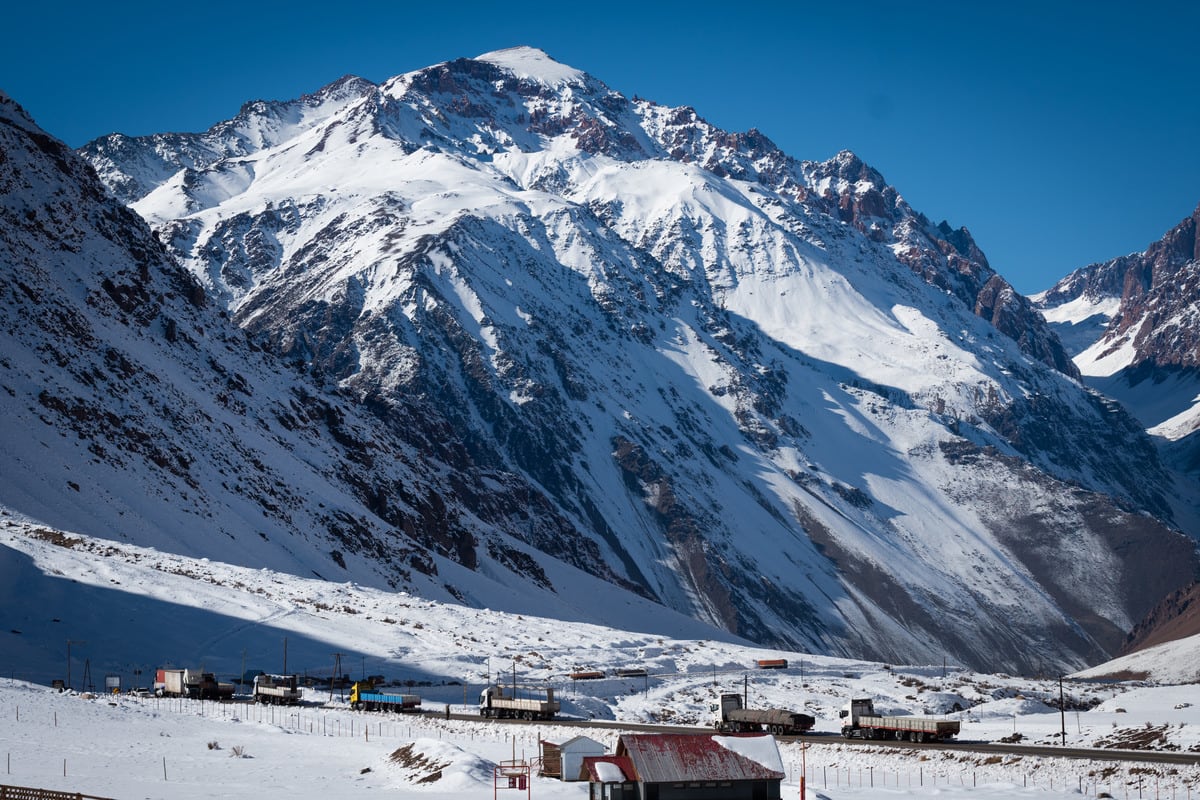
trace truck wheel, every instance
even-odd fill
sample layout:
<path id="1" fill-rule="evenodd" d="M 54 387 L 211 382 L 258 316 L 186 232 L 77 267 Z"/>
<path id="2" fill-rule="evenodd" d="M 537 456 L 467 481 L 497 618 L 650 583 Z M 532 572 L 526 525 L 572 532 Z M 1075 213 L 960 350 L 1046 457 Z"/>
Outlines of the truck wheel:
<path id="1" fill-rule="evenodd" d="M 844 726 L 841 731 L 843 738 L 847 739 L 851 739 L 853 734 L 852 728 L 848 726 Z"/>

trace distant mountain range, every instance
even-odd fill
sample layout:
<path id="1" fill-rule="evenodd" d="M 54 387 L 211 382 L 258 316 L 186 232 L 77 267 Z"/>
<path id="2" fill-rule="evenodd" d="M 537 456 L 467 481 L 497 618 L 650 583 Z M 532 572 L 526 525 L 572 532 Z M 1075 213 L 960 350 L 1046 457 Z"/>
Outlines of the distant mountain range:
<path id="1" fill-rule="evenodd" d="M 1119 400 L 1139 419 L 1156 441 L 1164 462 L 1175 472 L 1175 485 L 1185 489 L 1175 494 L 1174 519 L 1192 534 L 1200 528 L 1196 489 L 1200 475 L 1200 265 L 1200 241 L 1197 237 L 1200 207 L 1140 253 L 1134 253 L 1076 270 L 1035 300 L 1073 354 L 1087 384 Z M 1130 634 L 1124 650 L 1128 651 L 1200 634 L 1200 622 L 1194 608 L 1200 586 L 1195 584 L 1168 595 Z"/>
<path id="2" fill-rule="evenodd" d="M 1195 478 L 1200 469 L 1195 433 L 1200 425 L 1198 368 L 1200 364 L 1200 242 L 1197 238 L 1200 207 L 1141 253 L 1135 253 L 1078 269 L 1037 298 L 1037 303 L 1072 351 L 1087 383 L 1123 401 L 1161 443 L 1170 463 Z"/>
<path id="3" fill-rule="evenodd" d="M 1179 459 L 1116 401 L 1085 385 L 1092 360 L 1070 357 L 1087 338 L 1063 337 L 992 269 L 965 229 L 932 223 L 851 152 L 821 163 L 791 159 L 759 132 L 727 133 L 693 111 L 627 97 L 531 48 L 517 48 L 403 74 L 379 86 L 351 76 L 293 102 L 256 102 L 204 133 L 101 138 L 74 154 L 43 132 L 6 96 L 1 103 L 0 229 L 3 439 L 0 502 L 11 513 L 50 527 L 239 564 L 409 591 L 433 599 L 667 632 L 707 628 L 790 650 L 912 663 L 952 661 L 987 671 L 1033 672 L 1077 668 L 1108 659 L 1156 602 L 1197 575 L 1194 487 Z"/>

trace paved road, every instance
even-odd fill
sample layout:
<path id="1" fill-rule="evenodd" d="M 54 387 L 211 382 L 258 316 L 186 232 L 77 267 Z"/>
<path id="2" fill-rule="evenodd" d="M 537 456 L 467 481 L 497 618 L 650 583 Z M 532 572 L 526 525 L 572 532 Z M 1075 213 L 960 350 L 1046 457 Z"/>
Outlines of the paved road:
<path id="1" fill-rule="evenodd" d="M 815 732 L 804 736 L 779 736 L 780 741 L 805 741 L 817 744 L 842 744 L 864 746 L 953 750 L 978 753 L 1024 756 L 1043 756 L 1098 761 L 1123 761 L 1192 765 L 1200 765 L 1200 753 L 1150 750 L 1120 750 L 1103 748 L 1078 748 L 1048 745 L 1029 745 L 965 741 L 919 744 L 887 740 L 844 739 L 839 733 Z M 494 720 L 502 723 L 567 726 L 614 729 L 642 732 L 710 733 L 713 729 L 691 726 L 652 725 L 602 720 L 581 720 L 561 718 L 552 721 Z M 479 721 L 479 716 L 466 714 L 450 714 L 451 719 Z"/>

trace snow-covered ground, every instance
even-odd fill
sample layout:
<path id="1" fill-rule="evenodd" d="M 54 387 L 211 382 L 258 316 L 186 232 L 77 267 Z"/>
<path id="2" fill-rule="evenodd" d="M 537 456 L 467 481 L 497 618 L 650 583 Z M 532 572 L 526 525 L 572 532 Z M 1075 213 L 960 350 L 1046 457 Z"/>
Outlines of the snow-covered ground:
<path id="1" fill-rule="evenodd" d="M 501 761 L 537 758 L 540 739 L 561 742 L 582 733 L 613 747 L 620 729 L 517 725 L 445 719 L 441 711 L 474 713 L 474 700 L 487 680 L 512 679 L 536 692 L 554 686 L 568 718 L 708 726 L 713 704 L 721 692 L 746 692 L 751 706 L 799 709 L 818 719 L 807 751 L 783 741 L 779 748 L 788 774 L 782 795 L 796 798 L 803 764 L 810 798 L 879 797 L 1050 798 L 1107 793 L 1114 797 L 1187 797 L 1200 782 L 1198 767 L 949 751 L 930 746 L 903 748 L 843 744 L 837 712 L 850 697 L 871 696 L 882 713 L 947 715 L 962 722 L 961 740 L 1057 744 L 1065 727 L 1067 746 L 1200 751 L 1200 686 L 1065 681 L 1066 714 L 1051 706 L 1059 696 L 1059 680 L 968 673 L 949 665 L 899 666 L 763 650 L 733 641 L 676 638 L 659 631 L 632 632 L 430 602 L 409 596 L 196 560 L 80 537 L 57 538 L 11 522 L 0 530 L 0 749 L 6 764 L 0 784 L 75 791 L 110 798 L 328 798 L 368 792 L 403 798 L 483 798 L 493 796 L 494 767 Z M 225 680 L 252 666 L 280 672 L 284 657 L 290 671 L 326 678 L 336 663 L 349 675 L 379 674 L 422 696 L 425 714 L 352 713 L 341 690 L 309 687 L 301 707 L 263 707 L 102 693 L 106 676 L 146 685 L 153 665 L 203 666 Z M 530 795 L 545 798 L 585 798 L 587 785 L 535 777 Z M 582 669 L 608 672 L 631 665 L 647 669 L 648 677 L 572 682 L 569 673 Z M 788 658 L 787 670 L 754 670 L 757 658 Z M 75 690 L 59 693 L 47 685 L 69 669 Z M 505 788 L 496 797 L 519 797 Z"/>
<path id="2" fill-rule="evenodd" d="M 354 713 L 337 700 L 326 706 L 323 696 L 302 707 L 269 707 L 96 694 L 59 693 L 42 686 L 0 679 L 0 745 L 7 758 L 2 784 L 74 791 L 110 798 L 328 798 L 370 793 L 396 798 L 491 798 L 496 766 L 503 761 L 533 759 L 539 755 L 539 738 L 559 743 L 582 733 L 613 748 L 619 731 L 448 720 L 435 713 L 412 715 Z M 924 747 L 898 748 L 848 745 L 831 736 L 816 736 L 802 755 L 799 744 L 784 741 L 778 746 L 786 769 L 783 797 L 796 797 L 803 767 L 809 797 L 844 798 L 876 797 L 1053 798 L 1107 793 L 1114 797 L 1189 797 L 1200 780 L 1198 768 L 1024 756 L 989 756 Z M 1068 715 L 1068 744 L 1079 743 L 1116 724 L 1169 725 L 1173 740 L 1196 744 L 1190 730 L 1200 724 L 1199 693 L 1193 686 L 1185 690 L 1157 688 L 1126 692 L 1118 701 L 1130 708 L 1118 723 L 1115 702 L 1097 710 Z M 1013 726 L 1040 740 L 1060 729 L 1059 715 L 1020 701 L 1004 701 L 970 718 L 961 738 L 985 738 L 1011 734 Z M 530 796 L 544 798 L 586 798 L 586 784 L 534 776 Z M 501 788 L 497 796 L 516 799 L 523 793 Z"/>

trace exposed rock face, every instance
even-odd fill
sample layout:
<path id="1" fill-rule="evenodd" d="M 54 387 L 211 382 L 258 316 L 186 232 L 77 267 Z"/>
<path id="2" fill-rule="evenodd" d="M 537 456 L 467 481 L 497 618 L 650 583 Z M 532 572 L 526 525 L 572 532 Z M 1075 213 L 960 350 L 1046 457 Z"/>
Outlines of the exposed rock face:
<path id="1" fill-rule="evenodd" d="M 471 591 L 439 576 L 446 563 L 481 571 L 501 564 L 519 586 L 528 580 L 554 592 L 521 538 L 528 538 L 608 584 L 621 584 L 589 541 L 570 536 L 570 525 L 526 482 L 473 465 L 442 419 L 424 410 L 402 438 L 361 404 L 349 404 L 338 390 L 294 373 L 251 341 L 208 296 L 196 278 L 172 259 L 139 216 L 109 196 L 89 165 L 61 143 L 39 130 L 14 101 L 0 94 L 0 329 L 6 338 L 0 368 L 5 426 L 0 455 L 5 483 L 0 503 L 54 525 L 197 555 L 296 572 L 414 589 L 447 599 L 470 597 Z M 404 443 L 438 443 L 421 454 Z M 515 540 L 496 532 L 507 527 L 519 533 Z M 458 469 L 441 469 L 439 455 Z"/>
<path id="2" fill-rule="evenodd" d="M 1163 489 L 1180 519 L 1195 519 L 1200 511 L 1200 419 L 1196 406 L 1200 338 L 1200 245 L 1196 238 L 1200 207 L 1142 252 L 1127 255 L 1076 270 L 1039 298 L 1038 302 L 1060 330 L 1074 329 L 1070 342 L 1087 380 L 1124 402 L 1156 439 L 1162 460 L 1172 469 L 1172 482 Z M 1127 652 L 1196 632 L 1189 598 L 1195 589 L 1172 591 L 1178 584 L 1153 577 L 1152 584 L 1171 591 L 1159 606 L 1133 630 L 1124 646 Z"/>
<path id="3" fill-rule="evenodd" d="M 1061 281 L 1040 299 L 1044 307 L 1058 306 L 1080 297 L 1091 298 L 1118 297 L 1120 302 L 1096 348 L 1095 359 L 1103 358 L 1120 348 L 1131 347 L 1125 365 L 1144 377 L 1159 368 L 1194 369 L 1200 364 L 1200 257 L 1197 229 L 1200 207 L 1142 253 L 1128 255 L 1081 269 Z"/>
<path id="4" fill-rule="evenodd" d="M 1066 351 L 1031 302 L 995 273 L 966 228 L 952 229 L 945 220 L 934 227 L 924 215 L 914 212 L 880 174 L 849 152 L 841 152 L 827 163 L 805 165 L 808 179 L 822 188 L 820 196 L 826 208 L 870 239 L 890 246 L 899 260 L 932 285 L 950 293 L 1001 332 L 1016 341 L 1025 353 L 1074 378 L 1080 374 Z"/>
<path id="5" fill-rule="evenodd" d="M 1121 656 L 1160 644 L 1200 634 L 1200 584 L 1193 583 L 1188 586 L 1175 590 L 1162 599 L 1129 633 L 1120 651 Z"/>
<path id="6" fill-rule="evenodd" d="M 585 574 L 623 592 L 744 636 L 813 651 L 910 661 L 952 659 L 1014 671 L 1094 661 L 1153 603 L 1136 581 L 1169 553 L 1168 575 L 1181 585 L 1196 566 L 1188 541 L 1170 528 L 1164 472 L 1144 435 L 1119 408 L 1080 387 L 1053 334 L 992 269 L 966 230 L 932 224 L 850 152 L 823 163 L 794 161 L 758 133 L 715 130 L 693 110 L 628 99 L 534 51 L 451 61 L 371 87 L 351 78 L 296 103 L 247 106 L 242 117 L 181 142 L 153 137 L 83 150 L 110 184 L 123 192 L 254 346 L 288 363 L 363 418 L 359 435 L 331 428 L 357 442 L 352 494 L 376 520 L 418 544 L 456 597 L 479 598 L 464 570 L 552 602 Z M 1111 521 L 1139 518 L 1147 547 L 1128 549 L 1112 534 Z M 368 549 L 372 538 L 341 525 L 342 535 Z M 373 434 L 406 456 L 372 450 Z"/>

